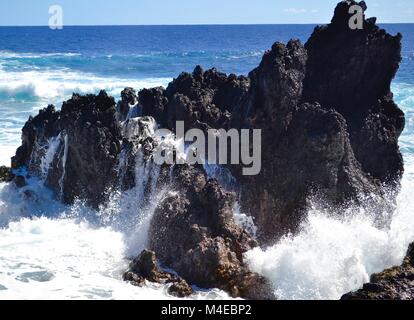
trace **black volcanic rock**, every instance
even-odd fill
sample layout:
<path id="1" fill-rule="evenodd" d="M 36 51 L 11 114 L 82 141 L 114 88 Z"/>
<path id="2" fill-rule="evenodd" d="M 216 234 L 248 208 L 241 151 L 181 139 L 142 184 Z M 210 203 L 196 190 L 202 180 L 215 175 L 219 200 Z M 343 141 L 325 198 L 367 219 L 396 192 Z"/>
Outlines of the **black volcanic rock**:
<path id="1" fill-rule="evenodd" d="M 114 100 L 103 91 L 96 95 L 81 96 L 74 93 L 73 98 L 63 103 L 61 111 L 56 111 L 53 105 L 40 111 L 38 116 L 30 118 L 23 129 L 22 139 L 23 143 L 12 160 L 13 168 L 27 167 L 31 174 L 42 175 L 41 161 L 50 147 L 51 139 L 56 139 L 58 147 L 51 157 L 50 166 L 44 177 L 47 185 L 58 193 L 65 203 L 71 203 L 77 198 L 84 199 L 93 206 L 97 206 L 105 200 L 105 193 L 115 180 L 116 172 L 117 156 L 120 150 L 121 137 L 119 124 L 115 118 L 116 109 Z"/>
<path id="2" fill-rule="evenodd" d="M 166 128 L 166 122 L 164 110 L 167 103 L 168 103 L 168 99 L 164 96 L 165 90 L 163 87 L 158 87 L 156 88 L 148 89 L 144 89 L 139 92 L 139 104 L 141 107 L 143 116 L 149 116 L 155 118 L 163 128 Z"/>
<path id="3" fill-rule="evenodd" d="M 239 176 L 238 180 L 244 182 L 244 187 L 241 198 L 243 207 L 248 209 L 255 216 L 259 231 L 259 236 L 263 242 L 271 241 L 288 233 L 296 230 L 304 216 L 308 199 L 315 196 L 332 205 L 339 205 L 351 199 L 358 199 L 359 195 L 381 194 L 380 186 L 370 179 L 362 170 L 360 164 L 356 160 L 349 141 L 346 122 L 344 118 L 334 110 L 324 110 L 317 104 L 304 104 L 294 108 L 289 116 L 290 121 L 278 140 L 272 140 L 271 127 L 263 130 L 264 140 L 269 142 L 263 146 L 263 166 L 262 171 L 258 176 L 250 177 Z"/>
<path id="4" fill-rule="evenodd" d="M 342 300 L 414 300 L 414 243 L 410 245 L 406 258 L 401 266 L 388 269 L 371 277 L 371 282 L 364 285 L 362 289 L 355 292 L 346 294 L 342 298 Z"/>
<path id="5" fill-rule="evenodd" d="M 58 130 L 57 126 L 58 126 L 57 122 L 59 115 L 54 106 L 50 104 L 47 108 L 40 110 L 38 115 L 35 117 L 29 117 L 29 118 L 22 130 L 22 145 L 17 149 L 16 154 L 12 159 L 12 168 L 17 169 L 21 167 L 29 166 L 34 159 L 31 158 L 35 144 L 38 140 L 45 139 L 49 139 Z"/>
<path id="6" fill-rule="evenodd" d="M 13 180 L 14 176 L 10 168 L 5 166 L 1 166 L 0 169 L 0 182 L 9 182 Z"/>
<path id="7" fill-rule="evenodd" d="M 292 40 L 286 45 L 279 43 L 275 43 L 270 51 L 266 52 L 259 66 L 248 75 L 251 80 L 251 87 L 249 101 L 247 107 L 248 112 L 246 116 L 248 121 L 254 125 L 260 127 L 271 126 L 276 139 L 285 129 L 288 124 L 289 119 L 288 115 L 295 109 L 301 99 L 302 91 L 307 59 L 307 54 L 305 49 L 298 40 Z"/>
<path id="8" fill-rule="evenodd" d="M 385 199 L 368 205 L 380 208 L 390 205 L 381 183 L 386 183 L 392 187 L 398 186 L 403 170 L 403 161 L 398 145 L 398 139 L 404 127 L 404 115 L 391 99 L 390 84 L 399 66 L 401 46 L 401 35 L 391 36 L 375 25 L 375 19 L 364 20 L 364 30 L 351 30 L 348 25 L 350 16 L 347 9 L 356 2 L 341 2 L 335 10 L 335 15 L 330 25 L 316 28 L 304 49 L 298 42 L 292 41 L 285 47 L 280 44 L 274 45 L 271 52 L 265 54 L 261 65 L 249 75 L 251 79 L 250 101 L 244 109 L 249 110 L 248 125 L 252 128 L 262 128 L 263 168 L 257 177 L 244 177 L 236 173 L 238 180 L 244 187 L 242 199 L 243 210 L 251 212 L 256 218 L 261 238 L 267 241 L 294 230 L 303 216 L 309 196 L 316 192 L 321 199 L 334 205 L 358 200 L 358 194 L 363 198 L 375 194 Z M 316 106 L 298 106 L 304 102 L 309 102 Z M 367 7 L 361 3 L 362 9 Z"/>
<path id="9" fill-rule="evenodd" d="M 176 296 L 181 298 L 189 296 L 193 293 L 193 291 L 186 281 L 176 275 L 166 272 L 160 270 L 157 261 L 155 253 L 147 250 L 144 250 L 138 257 L 131 262 L 130 268 L 123 276 L 124 281 L 127 281 L 137 286 L 143 286 L 146 281 L 162 284 L 170 284 L 168 291 L 171 295 Z"/>
<path id="10" fill-rule="evenodd" d="M 351 142 L 356 158 L 361 164 L 364 171 L 370 174 L 375 178 L 387 183 L 398 183 L 403 171 L 403 160 L 398 148 L 398 139 L 404 128 L 404 114 L 393 102 L 390 87 L 392 81 L 398 69 L 401 58 L 401 34 L 393 36 L 376 26 L 375 19 L 364 19 L 363 30 L 351 30 L 348 26 L 348 22 L 351 16 L 348 12 L 350 6 L 358 4 L 366 10 L 366 4 L 353 1 L 344 1 L 337 6 L 334 17 L 330 25 L 322 27 L 317 27 L 305 46 L 308 53 L 308 59 L 304 84 L 303 101 L 313 102 L 317 100 L 324 108 L 334 109 L 345 117 L 350 135 Z"/>
<path id="11" fill-rule="evenodd" d="M 180 166 L 175 169 L 173 185 L 174 189 L 158 207 L 155 212 L 151 225 L 150 238 L 150 248 L 155 251 L 162 264 L 176 271 L 190 283 L 205 288 L 217 288 L 227 291 L 234 297 L 240 297 L 250 299 L 270 299 L 274 298 L 273 290 L 267 280 L 257 274 L 250 272 L 244 262 L 243 254 L 258 245 L 253 239 L 234 222 L 233 215 L 233 208 L 235 201 L 235 194 L 225 192 L 216 180 L 208 180 L 202 170 L 187 166 Z"/>
<path id="12" fill-rule="evenodd" d="M 192 73 L 183 73 L 176 79 L 165 89 L 160 87 L 151 89 L 144 89 L 139 92 L 139 103 L 142 108 L 142 115 L 154 117 L 161 127 L 175 130 L 176 121 L 184 121 L 186 130 L 193 128 L 207 129 L 210 128 L 229 128 L 230 124 L 231 118 L 240 119 L 242 111 L 240 108 L 241 104 L 247 96 L 250 84 L 249 78 L 242 76 L 237 76 L 232 74 L 228 76 L 213 69 L 205 71 L 198 65 Z"/>
<path id="13" fill-rule="evenodd" d="M 117 104 L 117 119 L 120 121 L 124 121 L 126 120 L 132 106 L 136 105 L 137 101 L 136 91 L 132 88 L 125 88 L 121 93 L 121 99 Z"/>

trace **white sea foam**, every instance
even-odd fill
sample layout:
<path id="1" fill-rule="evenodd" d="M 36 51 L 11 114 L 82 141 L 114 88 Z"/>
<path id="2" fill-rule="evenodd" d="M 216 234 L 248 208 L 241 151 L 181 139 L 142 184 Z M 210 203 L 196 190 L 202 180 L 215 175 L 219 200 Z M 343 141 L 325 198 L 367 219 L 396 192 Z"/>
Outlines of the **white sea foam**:
<path id="1" fill-rule="evenodd" d="M 9 51 L 0 51 L 0 59 L 38 59 L 52 57 L 69 57 L 80 56 L 83 54 L 70 52 L 66 53 L 32 53 L 28 52 L 24 53 L 20 53 Z"/>
<path id="2" fill-rule="evenodd" d="M 10 166 L 11 162 L 11 157 L 13 157 L 17 148 L 17 146 L 7 146 L 4 145 L 0 146 L 0 166 Z"/>
<path id="3" fill-rule="evenodd" d="M 87 224 L 69 220 L 54 220 L 46 218 L 24 219 L 10 224 L 8 228 L 0 230 L 0 299 L 139 299 L 143 300 L 158 299 L 173 299 L 166 294 L 167 287 L 149 284 L 143 288 L 135 287 L 122 281 L 121 276 L 127 267 L 127 263 L 125 259 L 125 243 L 123 239 L 123 235 L 108 228 L 92 228 Z M 229 298 L 224 293 L 215 290 L 211 292 L 201 292 L 193 296 L 192 299 L 211 298 Z"/>
<path id="4" fill-rule="evenodd" d="M 18 191 L 10 185 L 0 183 L 0 299 L 140 299 L 144 300 L 155 299 L 173 299 L 167 293 L 167 287 L 148 283 L 144 288 L 138 288 L 122 281 L 122 274 L 127 268 L 129 262 L 125 259 L 131 256 L 131 244 L 140 245 L 145 243 L 144 233 L 147 232 L 147 219 L 153 206 L 147 206 L 148 210 L 140 213 L 141 208 L 134 202 L 135 194 L 124 194 L 124 199 L 129 196 L 129 202 L 115 202 L 113 206 L 98 212 L 89 208 L 78 202 L 71 206 L 65 206 L 55 200 L 53 193 L 43 186 L 41 179 L 29 178 L 27 186 Z M 218 290 L 198 291 L 190 299 L 229 299 L 228 295 Z M 130 238 L 129 230 L 136 231 L 136 235 L 143 238 Z M 105 215 L 112 209 L 115 216 L 110 219 Z M 130 220 L 129 212 L 134 214 Z"/>
<path id="5" fill-rule="evenodd" d="M 392 218 L 391 227 L 378 227 L 371 217 L 370 213 L 355 207 L 354 214 L 345 218 L 339 218 L 340 214 L 329 214 L 316 209 L 310 210 L 308 219 L 303 223 L 300 233 L 294 236 L 287 236 L 273 246 L 266 249 L 255 249 L 246 254 L 249 264 L 253 270 L 262 274 L 272 281 L 277 295 L 280 299 L 339 299 L 343 294 L 357 289 L 367 282 L 372 274 L 401 263 L 410 242 L 414 241 L 414 200 L 411 194 L 414 186 L 414 178 L 408 173 L 414 169 L 410 167 L 403 181 L 402 191 L 398 198 L 398 207 Z M 412 164 L 412 157 L 406 162 Z"/>
<path id="6" fill-rule="evenodd" d="M 83 73 L 68 69 L 17 71 L 6 71 L 0 67 L 0 93 L 5 94 L 11 97 L 21 95 L 27 96 L 26 100 L 32 97 L 36 97 L 47 103 L 63 101 L 69 97 L 74 92 L 85 94 L 88 93 L 96 93 L 102 90 L 106 90 L 110 95 L 118 96 L 125 87 L 132 87 L 136 89 L 140 89 L 145 87 L 164 86 L 172 79 L 162 78 L 150 78 L 139 80 L 135 79 L 105 78 L 97 76 L 93 74 Z"/>
<path id="7" fill-rule="evenodd" d="M 47 150 L 44 156 L 41 160 L 41 162 L 40 166 L 43 179 L 45 179 L 47 176 L 52 162 L 60 145 L 61 141 L 60 134 L 56 137 L 52 138 L 48 141 L 48 145 Z M 66 149 L 66 144 L 65 147 Z"/>
<path id="8" fill-rule="evenodd" d="M 250 235 L 254 238 L 256 238 L 258 228 L 257 227 L 254 222 L 254 220 L 252 216 L 245 213 L 241 212 L 239 203 L 236 203 L 233 209 L 234 219 L 235 223 L 245 230 Z"/>
<path id="9" fill-rule="evenodd" d="M 69 148 L 69 138 L 67 134 L 66 133 L 63 139 L 64 146 L 63 149 L 63 154 L 61 159 L 62 173 L 62 174 L 59 180 L 60 192 L 60 196 L 63 197 L 64 193 L 64 183 L 66 175 L 66 164 L 68 156 Z"/>

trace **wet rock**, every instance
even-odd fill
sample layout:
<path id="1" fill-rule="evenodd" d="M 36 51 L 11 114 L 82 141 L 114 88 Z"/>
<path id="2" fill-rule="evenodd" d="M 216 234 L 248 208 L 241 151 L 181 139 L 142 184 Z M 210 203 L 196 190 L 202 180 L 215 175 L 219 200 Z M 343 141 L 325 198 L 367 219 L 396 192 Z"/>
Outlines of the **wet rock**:
<path id="1" fill-rule="evenodd" d="M 122 100 L 117 103 L 117 111 L 116 115 L 118 121 L 125 121 L 132 107 L 133 108 L 137 103 L 137 98 L 135 90 L 132 88 L 125 88 L 121 93 L 121 99 Z"/>
<path id="2" fill-rule="evenodd" d="M 271 51 L 266 52 L 259 67 L 250 73 L 251 85 L 247 102 L 241 108 L 245 116 L 241 124 L 249 129 L 262 129 L 262 169 L 258 176 L 244 176 L 239 167 L 229 167 L 242 187 L 241 205 L 244 212 L 249 212 L 255 217 L 258 228 L 258 235 L 261 242 L 271 242 L 295 227 L 303 215 L 299 212 L 304 208 L 308 194 L 309 183 L 300 180 L 299 176 L 309 162 L 301 163 L 299 159 L 304 156 L 295 153 L 300 148 L 295 148 L 294 139 L 288 137 L 288 131 L 293 115 L 301 98 L 307 58 L 306 50 L 299 41 L 291 41 L 286 45 L 279 43 L 274 44 Z M 303 132 L 301 127 L 292 128 L 291 133 L 298 132 Z M 306 136 L 301 140 L 307 142 Z"/>
<path id="3" fill-rule="evenodd" d="M 233 213 L 235 194 L 225 192 L 216 180 L 208 180 L 202 170 L 194 167 L 180 166 L 174 170 L 174 189 L 156 209 L 151 225 L 150 238 L 150 248 L 156 252 L 162 264 L 176 271 L 191 284 L 206 288 L 218 288 L 229 292 L 232 296 L 250 299 L 269 299 L 274 298 L 270 284 L 263 277 L 249 271 L 243 260 L 243 254 L 258 244 L 252 238 L 234 222 Z"/>
<path id="4" fill-rule="evenodd" d="M 34 147 L 36 142 L 44 137 L 50 138 L 57 130 L 58 125 L 57 122 L 59 114 L 53 105 L 49 105 L 46 109 L 40 110 L 38 115 L 35 117 L 29 117 L 29 118 L 22 130 L 22 145 L 17 149 L 16 154 L 12 159 L 12 168 L 17 169 L 24 167 L 29 166 L 32 161 L 31 156 L 32 156 Z"/>
<path id="5" fill-rule="evenodd" d="M 13 180 L 14 176 L 10 168 L 9 167 L 1 166 L 0 169 L 0 182 L 9 182 Z"/>
<path id="6" fill-rule="evenodd" d="M 142 109 L 142 116 L 149 116 L 155 118 L 162 127 L 166 129 L 166 120 L 164 112 L 168 101 L 167 97 L 163 94 L 165 93 L 165 89 L 161 87 L 149 89 L 144 89 L 139 92 L 139 104 Z"/>
<path id="7" fill-rule="evenodd" d="M 414 300 L 414 243 L 410 245 L 406 258 L 401 266 L 388 269 L 371 277 L 371 282 L 364 285 L 362 289 L 355 292 L 346 294 L 342 298 L 342 300 Z"/>
<path id="8" fill-rule="evenodd" d="M 185 280 L 176 275 L 166 272 L 160 270 L 157 263 L 157 259 L 155 253 L 151 251 L 145 250 L 131 263 L 129 270 L 123 276 L 124 280 L 138 286 L 143 286 L 146 281 L 162 284 L 171 284 L 168 290 L 170 294 L 181 298 L 189 296 L 194 293 L 192 289 Z"/>
<path id="9" fill-rule="evenodd" d="M 360 202 L 371 209 L 376 208 L 379 214 L 393 205 L 381 183 L 391 188 L 398 186 L 403 170 L 403 164 L 398 145 L 398 139 L 404 126 L 404 115 L 391 99 L 390 84 L 399 66 L 401 45 L 399 35 L 394 37 L 377 27 L 374 20 L 364 20 L 364 30 L 351 30 L 348 25 L 350 17 L 348 13 L 349 6 L 356 3 L 340 2 L 330 25 L 316 28 L 304 49 L 298 41 L 292 41 L 286 46 L 277 43 L 264 57 L 260 66 L 249 75 L 251 79 L 250 99 L 246 109 L 250 111 L 247 118 L 249 127 L 262 129 L 262 171 L 258 176 L 244 177 L 236 170 L 232 169 L 239 182 L 243 185 L 242 209 L 256 217 L 260 239 L 264 242 L 271 242 L 290 231 L 295 231 L 307 210 L 307 200 L 315 194 L 320 201 L 335 206 L 369 198 L 369 203 Z"/>
<path id="10" fill-rule="evenodd" d="M 45 109 L 40 111 L 38 116 L 29 119 L 23 129 L 22 138 L 22 146 L 17 150 L 16 155 L 12 160 L 13 168 L 27 167 L 30 174 L 42 176 L 42 162 L 53 138 L 59 143 L 58 148 L 52 158 L 46 178 L 46 184 L 52 188 L 62 199 L 66 203 L 71 203 L 77 198 L 84 199 L 91 205 L 96 207 L 107 198 L 106 192 L 114 183 L 116 176 L 116 165 L 120 147 L 121 135 L 119 122 L 115 118 L 116 111 L 114 99 L 102 91 L 97 95 L 89 95 L 83 96 L 76 94 L 69 100 L 63 103 L 61 111 L 56 111 L 54 106 L 49 106 Z"/>
<path id="11" fill-rule="evenodd" d="M 242 192 L 242 200 L 243 210 L 248 209 L 256 219 L 256 223 L 259 228 L 259 236 L 262 242 L 271 242 L 284 235 L 297 229 L 306 213 L 309 199 L 316 198 L 322 202 L 333 206 L 345 203 L 351 199 L 357 201 L 360 196 L 374 194 L 382 195 L 381 186 L 364 173 L 361 166 L 355 158 L 348 136 L 346 121 L 340 114 L 333 110 L 323 110 L 319 104 L 304 104 L 293 109 L 289 116 L 290 121 L 283 130 L 279 140 L 273 141 L 271 135 L 271 130 L 267 129 L 263 130 L 264 140 L 268 142 L 263 147 L 263 166 L 262 171 L 258 176 L 250 177 L 239 176 L 238 181 L 244 181 L 244 188 Z M 376 202 L 370 205 L 384 206 L 387 202 L 384 198 L 382 202 L 375 198 Z"/>

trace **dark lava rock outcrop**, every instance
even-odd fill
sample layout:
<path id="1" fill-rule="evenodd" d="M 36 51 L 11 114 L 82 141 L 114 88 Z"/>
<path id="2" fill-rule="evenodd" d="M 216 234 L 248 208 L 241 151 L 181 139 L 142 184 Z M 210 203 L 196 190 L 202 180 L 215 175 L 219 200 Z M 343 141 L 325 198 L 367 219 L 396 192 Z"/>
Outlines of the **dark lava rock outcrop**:
<path id="1" fill-rule="evenodd" d="M 123 275 L 123 279 L 137 286 L 144 286 L 146 281 L 162 284 L 170 284 L 168 291 L 170 294 L 182 298 L 191 295 L 193 291 L 186 281 L 176 275 L 160 270 L 155 253 L 147 250 L 144 250 L 130 265 L 130 269 Z"/>
<path id="2" fill-rule="evenodd" d="M 200 169 L 187 166 L 178 166 L 174 172 L 174 192 L 169 194 L 156 210 L 152 222 L 150 234 L 150 248 L 155 251 L 162 264 L 174 270 L 191 283 L 201 287 L 214 287 L 227 291 L 234 297 L 241 297 L 249 299 L 269 299 L 274 298 L 273 291 L 269 282 L 257 274 L 249 271 L 243 260 L 243 254 L 249 250 L 257 246 L 257 242 L 239 226 L 235 224 L 233 217 L 233 210 L 236 198 L 235 194 L 227 192 L 213 179 L 208 180 L 204 172 Z"/>
<path id="3" fill-rule="evenodd" d="M 347 12 L 351 5 L 359 4 L 366 10 L 365 2 L 344 1 L 337 6 L 332 23 L 326 26 L 317 27 L 305 46 L 295 39 L 286 45 L 277 42 L 265 55 L 259 67 L 251 72 L 248 77 L 223 74 L 214 69 L 204 71 L 198 66 L 192 74 L 183 73 L 165 89 L 145 90 L 139 94 L 145 107 L 143 113 L 154 117 L 165 126 L 174 130 L 176 120 L 185 121 L 186 128 L 200 128 L 206 130 L 210 128 L 262 129 L 262 170 L 258 176 L 242 176 L 241 166 L 229 166 L 241 188 L 241 203 L 243 211 L 251 213 L 256 219 L 260 241 L 271 242 L 289 231 L 294 231 L 306 212 L 307 200 L 314 195 L 335 206 L 364 198 L 364 204 L 378 208 L 390 206 L 390 199 L 386 198 L 383 186 L 398 188 L 403 169 L 403 161 L 398 145 L 398 139 L 404 127 L 404 114 L 393 102 L 390 84 L 398 68 L 401 57 L 401 35 L 391 36 L 375 25 L 375 19 L 364 19 L 363 30 L 351 30 L 348 25 L 351 15 Z M 366 201 L 372 195 L 372 203 Z"/>
<path id="4" fill-rule="evenodd" d="M 72 203 L 76 198 L 84 199 L 95 208 L 106 200 L 106 192 L 115 180 L 116 174 L 117 157 L 120 151 L 121 135 L 119 123 L 115 120 L 116 110 L 114 99 L 102 91 L 97 96 L 93 95 L 81 96 L 76 94 L 69 100 L 63 103 L 61 110 L 57 111 L 52 105 L 40 111 L 38 116 L 29 119 L 23 128 L 22 139 L 23 143 L 12 160 L 12 168 L 28 167 L 30 173 L 44 176 L 47 185 L 54 189 L 65 203 Z M 46 168 L 45 159 L 50 160 Z M 50 149 L 54 145 L 54 150 Z"/>
<path id="5" fill-rule="evenodd" d="M 136 105 L 137 101 L 136 93 L 134 89 L 132 88 L 125 88 L 121 93 L 121 99 L 117 104 L 117 120 L 121 121 L 125 121 L 130 113 L 131 109 Z"/>
<path id="6" fill-rule="evenodd" d="M 392 80 L 398 70 L 401 59 L 401 34 L 393 36 L 377 26 L 375 18 L 365 19 L 361 30 L 351 30 L 348 25 L 349 19 L 348 11 L 350 6 L 358 4 L 366 10 L 366 6 L 364 2 L 349 1 L 340 3 L 335 10 L 335 15 L 330 25 L 316 28 L 305 46 L 308 53 L 307 69 L 304 84 L 303 100 L 310 102 L 317 101 L 325 108 L 331 108 L 343 115 L 347 122 L 350 139 L 356 158 L 360 163 L 364 171 L 383 182 L 390 183 L 398 182 L 403 172 L 403 161 L 398 146 L 398 139 L 404 128 L 405 121 L 403 112 L 393 102 L 390 88 Z"/>
<path id="7" fill-rule="evenodd" d="M 371 282 L 364 285 L 362 289 L 355 292 L 346 294 L 342 298 L 342 300 L 414 300 L 414 243 L 410 245 L 406 258 L 401 266 L 388 269 L 371 277 Z"/>

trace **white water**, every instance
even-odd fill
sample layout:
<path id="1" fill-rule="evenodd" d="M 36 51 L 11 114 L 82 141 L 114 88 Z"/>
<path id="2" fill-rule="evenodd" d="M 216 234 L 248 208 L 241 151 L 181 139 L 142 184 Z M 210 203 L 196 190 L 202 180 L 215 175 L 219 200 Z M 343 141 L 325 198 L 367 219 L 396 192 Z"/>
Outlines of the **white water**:
<path id="1" fill-rule="evenodd" d="M 16 146 L 0 146 L 0 166 L 10 166 L 11 162 L 11 158 L 15 155 L 18 143 L 16 143 Z"/>
<path id="2" fill-rule="evenodd" d="M 172 79 L 162 78 L 149 78 L 140 80 L 134 79 L 104 78 L 91 74 L 79 72 L 64 68 L 55 70 L 42 70 L 18 71 L 4 70 L 0 64 L 0 93 L 7 95 L 11 97 L 15 96 L 34 97 L 41 99 L 47 104 L 53 101 L 62 101 L 75 92 L 86 94 L 84 93 L 98 92 L 104 89 L 111 95 L 118 96 L 125 87 L 141 88 L 148 87 L 153 87 L 167 84 Z"/>
<path id="3" fill-rule="evenodd" d="M 69 147 L 69 139 L 67 134 L 66 133 L 63 139 L 64 146 L 63 151 L 63 156 L 61 157 L 62 175 L 59 181 L 60 191 L 60 196 L 63 197 L 64 191 L 64 182 L 66 174 L 66 164 L 68 155 Z"/>
<path id="4" fill-rule="evenodd" d="M 50 166 L 53 160 L 60 145 L 61 141 L 60 134 L 56 137 L 52 137 L 54 138 L 49 139 L 47 150 L 44 156 L 41 160 L 41 164 L 40 165 L 42 177 L 44 179 L 47 177 Z M 65 148 L 66 150 L 66 145 Z"/>
<path id="5" fill-rule="evenodd" d="M 166 294 L 167 288 L 149 283 L 146 288 L 138 288 L 121 281 L 122 272 L 128 267 L 125 258 L 126 247 L 122 233 L 114 231 L 109 228 L 93 228 L 88 224 L 72 220 L 40 218 L 42 219 L 25 219 L 10 224 L 8 228 L 0 230 L 0 248 L 1 252 L 0 263 L 0 299 L 140 299 L 144 300 L 157 299 L 172 299 Z M 193 299 L 208 298 L 218 299 L 227 297 L 224 293 L 217 291 L 201 293 L 194 294 Z"/>
<path id="6" fill-rule="evenodd" d="M 402 184 L 402 190 L 398 198 L 398 207 L 392 218 L 391 226 L 382 228 L 378 227 L 369 213 L 359 208 L 355 208 L 351 214 L 344 218 L 340 218 L 334 213 L 329 213 L 314 209 L 310 210 L 308 219 L 303 224 L 300 232 L 295 236 L 288 236 L 273 246 L 264 250 L 256 249 L 247 253 L 246 257 L 252 269 L 271 280 L 279 299 L 339 299 L 343 294 L 360 288 L 365 283 L 369 281 L 371 275 L 392 266 L 401 264 L 409 244 L 414 240 L 414 199 L 411 194 L 414 186 L 412 158 L 408 158 L 407 163 L 407 171 Z"/>
<path id="7" fill-rule="evenodd" d="M 142 191 L 133 189 L 127 193 L 114 193 L 112 204 L 96 213 L 79 203 L 69 207 L 64 206 L 53 199 L 53 194 L 42 186 L 42 182 L 33 178 L 29 180 L 29 185 L 17 193 L 10 185 L 0 184 L 0 229 L 0 287 L 0 299 L 169 299 L 165 287 L 148 284 L 146 288 L 137 288 L 122 282 L 121 276 L 128 263 L 124 258 L 136 255 L 146 245 L 149 222 L 156 204 L 167 191 L 157 190 L 152 201 L 142 208 L 136 204 L 143 201 L 136 197 Z M 410 193 L 414 185 L 412 177 L 414 172 L 409 170 L 404 178 L 402 191 L 398 200 L 399 205 L 390 228 L 384 230 L 377 228 L 366 213 L 357 211 L 355 215 L 342 220 L 331 217 L 319 211 L 311 211 L 308 221 L 303 225 L 303 230 L 296 237 L 287 237 L 274 246 L 266 250 L 257 249 L 248 253 L 247 257 L 253 269 L 272 280 L 279 298 L 284 299 L 338 299 L 344 293 L 356 289 L 369 279 L 370 275 L 387 267 L 401 263 L 409 242 L 414 240 L 414 220 L 412 214 L 414 203 Z M 222 291 L 198 292 L 193 298 L 209 298 L 213 299 L 228 298 Z M 151 183 L 150 176 L 156 177 L 157 171 L 151 170 L 143 184 Z M 33 191 L 30 198 L 23 194 L 28 190 Z"/>
<path id="8" fill-rule="evenodd" d="M 157 190 L 155 182 L 160 171 L 155 167 L 138 163 L 137 167 L 142 165 L 147 173 L 139 177 L 141 185 L 127 192 L 113 192 L 110 204 L 98 211 L 91 210 L 80 202 L 70 206 L 65 206 L 55 200 L 52 192 L 44 187 L 41 179 L 29 178 L 27 186 L 18 191 L 9 184 L 0 184 L 0 299 L 169 299 L 173 298 L 167 294 L 168 287 L 148 283 L 145 288 L 138 288 L 122 281 L 122 273 L 129 267 L 126 258 L 135 256 L 147 246 L 149 225 L 156 206 L 167 191 Z M 218 290 L 196 292 L 190 299 L 229 299 L 228 295 Z M 149 186 L 151 192 L 150 201 L 144 201 L 142 186 Z"/>

